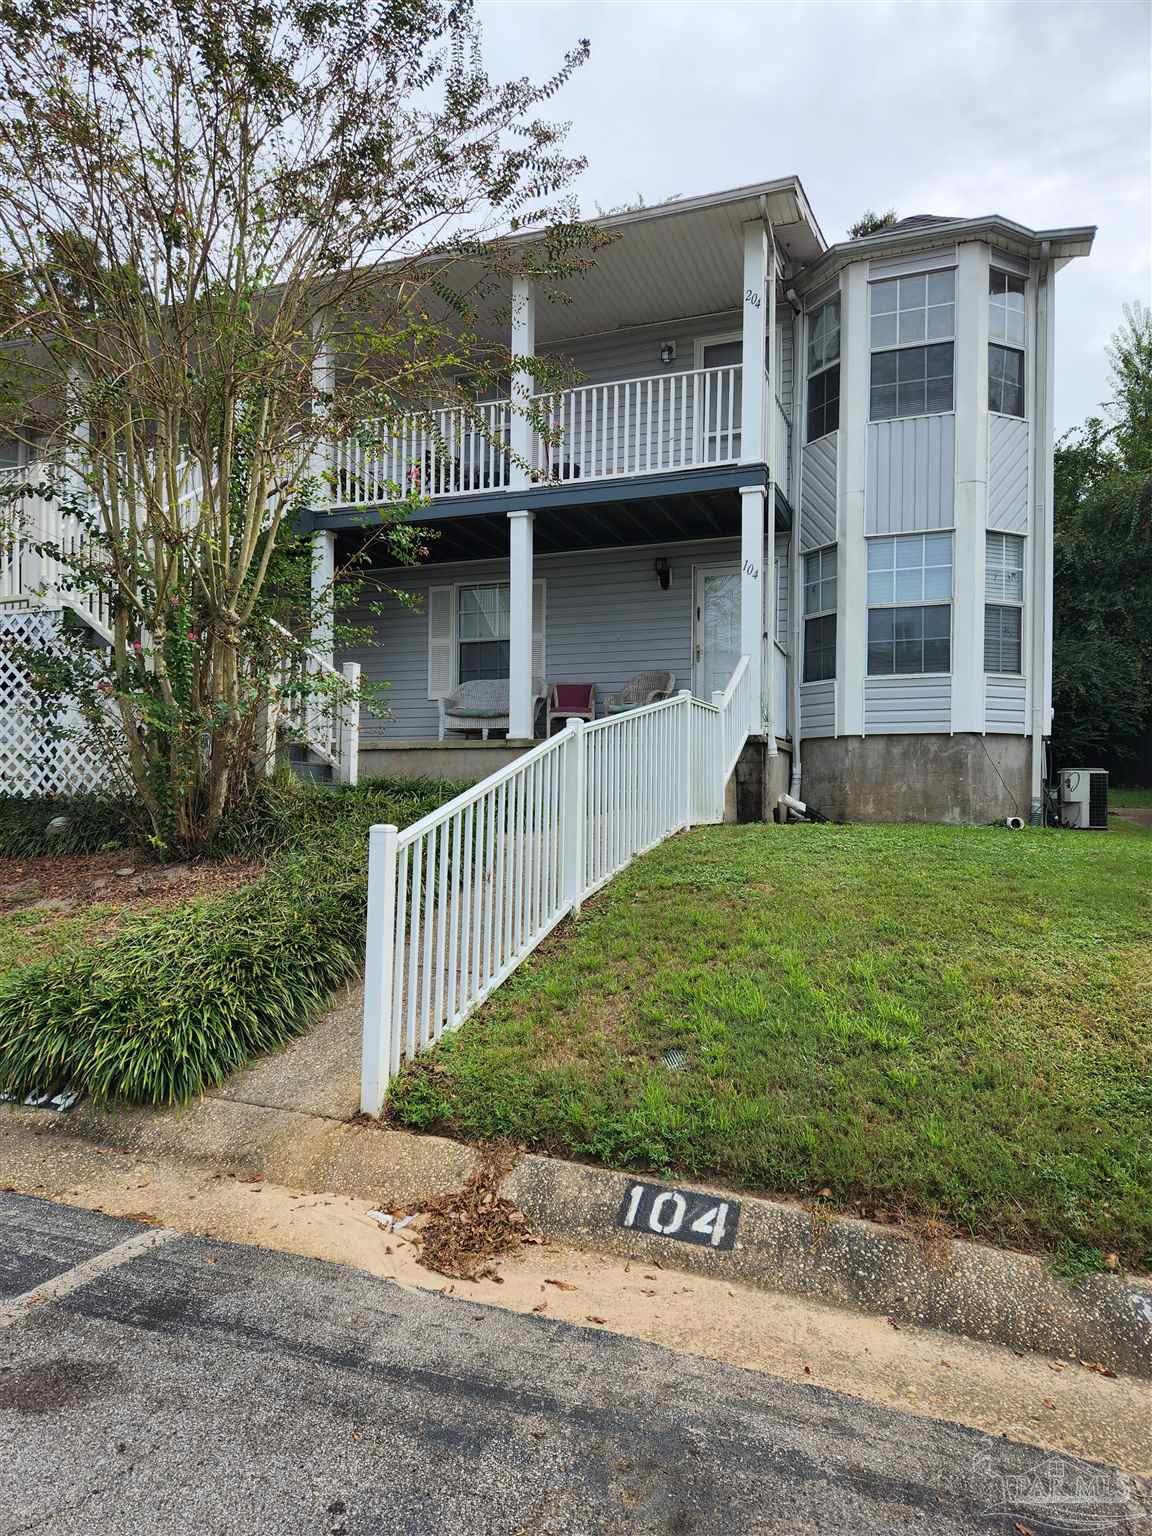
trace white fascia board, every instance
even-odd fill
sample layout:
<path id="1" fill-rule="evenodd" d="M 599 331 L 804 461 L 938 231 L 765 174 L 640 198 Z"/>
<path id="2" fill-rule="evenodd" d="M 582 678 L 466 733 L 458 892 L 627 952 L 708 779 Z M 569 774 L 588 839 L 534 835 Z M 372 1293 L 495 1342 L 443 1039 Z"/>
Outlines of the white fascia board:
<path id="1" fill-rule="evenodd" d="M 1097 226 L 1078 226 L 1036 231 L 997 214 L 974 218 L 921 226 L 905 231 L 881 230 L 872 235 L 834 245 L 793 280 L 799 293 L 825 282 L 844 266 L 858 261 L 912 254 L 920 250 L 936 248 L 945 243 L 984 240 L 1026 257 L 1039 258 L 1042 245 L 1047 245 L 1050 257 L 1061 262 L 1090 255 Z"/>

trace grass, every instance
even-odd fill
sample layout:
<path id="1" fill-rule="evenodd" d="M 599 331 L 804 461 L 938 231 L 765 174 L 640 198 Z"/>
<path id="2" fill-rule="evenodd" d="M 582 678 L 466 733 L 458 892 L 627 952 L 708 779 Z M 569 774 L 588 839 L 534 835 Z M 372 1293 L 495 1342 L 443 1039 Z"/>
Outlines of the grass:
<path id="1" fill-rule="evenodd" d="M 22 909 L 0 914 L 0 971 L 49 959 L 77 951 L 98 939 L 107 937 L 110 929 L 117 927 L 123 911 L 112 905 L 92 904 L 80 912 L 63 914 Z"/>
<path id="2" fill-rule="evenodd" d="M 1112 807 L 1127 808 L 1152 809 L 1152 787 L 1138 788 L 1115 788 L 1109 787 L 1109 802 Z"/>
<path id="3" fill-rule="evenodd" d="M 1152 835 L 1120 822 L 1108 835 L 914 826 L 725 827 L 694 830 L 637 862 L 560 932 L 464 1027 L 400 1076 L 390 1100 L 397 1121 L 472 1138 L 504 1137 L 578 1158 L 807 1198 L 828 1187 L 836 1204 L 904 1218 L 934 1218 L 967 1235 L 1058 1253 L 1116 1252 L 1132 1267 L 1152 1266 Z M 687 1070 L 669 1070 L 661 1061 L 669 1046 L 687 1053 Z"/>

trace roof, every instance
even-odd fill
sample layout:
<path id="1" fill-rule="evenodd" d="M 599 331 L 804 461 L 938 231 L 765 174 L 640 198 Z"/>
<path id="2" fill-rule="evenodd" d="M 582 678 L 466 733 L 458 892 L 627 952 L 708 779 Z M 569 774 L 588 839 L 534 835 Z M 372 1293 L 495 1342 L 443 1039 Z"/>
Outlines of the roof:
<path id="1" fill-rule="evenodd" d="M 821 254 L 799 276 L 794 285 L 800 293 L 821 285 L 851 262 L 897 257 L 939 247 L 942 243 L 984 241 L 1026 259 L 1038 259 L 1046 255 L 1061 265 L 1068 260 L 1090 254 L 1097 226 L 1074 226 L 1035 230 L 995 213 L 972 218 L 959 218 L 925 214 L 914 215 L 869 235 L 836 243 Z"/>

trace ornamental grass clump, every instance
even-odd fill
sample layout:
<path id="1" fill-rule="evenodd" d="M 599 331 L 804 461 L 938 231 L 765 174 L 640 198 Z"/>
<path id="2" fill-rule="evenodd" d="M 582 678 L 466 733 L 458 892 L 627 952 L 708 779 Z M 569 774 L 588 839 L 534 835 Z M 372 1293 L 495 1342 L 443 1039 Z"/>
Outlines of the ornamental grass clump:
<path id="1" fill-rule="evenodd" d="M 256 1055 L 275 1049 L 303 1030 L 336 987 L 355 973 L 362 956 L 367 864 L 367 830 L 373 821 L 392 820 L 406 824 L 433 809 L 458 786 L 419 784 L 410 786 L 367 785 L 356 791 L 284 790 L 270 815 L 283 832 L 293 804 L 298 814 L 297 830 L 257 883 L 238 892 L 130 920 L 118 935 L 103 945 L 0 974 L 0 1091 L 21 1098 L 35 1089 L 67 1084 L 99 1101 L 160 1105 L 176 1104 L 216 1086 Z"/>

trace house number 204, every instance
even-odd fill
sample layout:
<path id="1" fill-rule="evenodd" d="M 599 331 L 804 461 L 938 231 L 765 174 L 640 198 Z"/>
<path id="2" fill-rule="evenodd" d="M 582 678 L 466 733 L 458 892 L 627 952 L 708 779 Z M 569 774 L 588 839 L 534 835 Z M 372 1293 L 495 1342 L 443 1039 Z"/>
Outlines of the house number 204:
<path id="1" fill-rule="evenodd" d="M 754 289 L 748 288 L 745 292 L 745 301 L 757 309 L 762 306 L 762 295 Z"/>
<path id="2" fill-rule="evenodd" d="M 635 1183 L 629 1187 L 621 1206 L 617 1224 L 624 1228 L 723 1250 L 732 1249 L 740 1211 L 739 1203 L 696 1191 L 672 1189 L 655 1184 Z"/>

